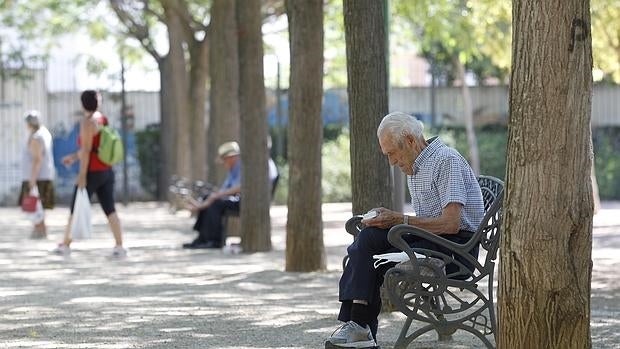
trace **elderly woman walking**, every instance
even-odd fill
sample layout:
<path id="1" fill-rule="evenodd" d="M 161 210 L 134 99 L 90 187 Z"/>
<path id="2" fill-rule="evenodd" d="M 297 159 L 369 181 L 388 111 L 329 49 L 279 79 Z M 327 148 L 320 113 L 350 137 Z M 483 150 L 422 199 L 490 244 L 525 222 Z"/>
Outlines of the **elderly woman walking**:
<path id="1" fill-rule="evenodd" d="M 55 170 L 53 157 L 52 140 L 51 134 L 45 126 L 41 124 L 41 119 L 38 111 L 30 111 L 25 118 L 26 125 L 29 131 L 29 135 L 22 154 L 22 185 L 19 200 L 20 205 L 25 196 L 29 195 L 33 189 L 37 189 L 43 209 L 52 209 L 55 203 L 54 196 L 54 188 Z M 47 237 L 47 232 L 45 222 L 44 214 L 41 214 L 41 219 L 33 222 L 34 226 L 31 237 L 35 239 L 43 239 Z"/>

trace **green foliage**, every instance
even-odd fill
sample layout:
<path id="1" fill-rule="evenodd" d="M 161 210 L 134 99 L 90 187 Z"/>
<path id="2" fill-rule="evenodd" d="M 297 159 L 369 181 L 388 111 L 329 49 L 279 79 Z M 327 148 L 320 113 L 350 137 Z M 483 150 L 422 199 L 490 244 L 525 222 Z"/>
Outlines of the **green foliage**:
<path id="1" fill-rule="evenodd" d="M 421 55 L 434 64 L 442 80 L 449 84 L 454 80 L 455 72 L 455 61 L 460 61 L 477 74 L 480 81 L 487 77 L 496 77 L 503 80 L 507 75 L 510 62 L 510 16 L 510 1 L 506 0 L 497 1 L 483 0 L 420 0 L 412 1 L 402 0 L 393 2 L 394 10 L 392 14 L 394 21 L 399 22 L 401 35 L 409 35 L 410 40 L 416 43 Z"/>
<path id="2" fill-rule="evenodd" d="M 322 182 L 323 202 L 346 202 L 351 201 L 352 197 L 351 190 L 351 173 L 350 150 L 350 138 L 348 132 L 340 135 L 335 140 L 324 143 L 322 151 Z"/>
<path id="3" fill-rule="evenodd" d="M 505 175 L 507 140 L 507 130 L 505 126 L 497 125 L 489 125 L 476 130 L 479 150 L 481 174 L 488 175 L 503 179 Z M 444 127 L 439 129 L 431 130 L 427 137 L 434 135 L 438 135 L 445 144 L 456 149 L 469 161 L 469 154 L 467 140 L 464 127 Z"/>
<path id="4" fill-rule="evenodd" d="M 324 88 L 327 89 L 337 87 L 347 87 L 346 49 L 344 37 L 343 0 L 326 0 L 324 7 L 324 33 L 325 47 L 324 54 L 325 58 L 324 69 Z"/>
<path id="5" fill-rule="evenodd" d="M 606 127 L 593 130 L 593 141 L 595 168 L 600 198 L 604 200 L 620 200 L 620 127 Z M 497 125 L 495 126 L 486 126 L 477 130 L 480 157 L 481 161 L 481 173 L 504 179 L 505 175 L 507 143 L 507 130 L 505 126 Z M 440 129 L 432 130 L 428 135 L 435 134 L 439 135 L 443 142 L 459 151 L 467 159 L 467 142 L 464 128 L 446 127 Z"/>
<path id="6" fill-rule="evenodd" d="M 158 197 L 158 174 L 160 173 L 161 163 L 160 132 L 159 125 L 150 125 L 144 130 L 136 132 L 135 136 L 136 138 L 137 156 L 140 166 L 140 182 L 143 189 L 154 197 Z"/>
<path id="7" fill-rule="evenodd" d="M 351 187 L 349 134 L 343 130 L 337 138 L 324 142 L 322 149 L 322 202 L 347 202 L 351 201 Z M 274 200 L 277 205 L 284 205 L 287 203 L 288 191 L 288 165 L 282 158 L 277 161 L 280 172 L 280 177 Z"/>
<path id="8" fill-rule="evenodd" d="M 591 4 L 593 57 L 595 69 L 603 73 L 602 78 L 616 83 L 620 83 L 620 1 L 616 0 L 592 0 Z"/>
<path id="9" fill-rule="evenodd" d="M 274 194 L 274 204 L 279 205 L 287 205 L 288 191 L 289 172 L 289 168 L 288 163 L 284 162 L 280 160 L 275 160 L 279 173 L 279 178 L 275 193 Z"/>
<path id="10" fill-rule="evenodd" d="M 595 167 L 597 182 L 599 189 L 599 195 L 602 200 L 620 200 L 620 127 L 608 127 L 606 128 L 600 128 L 593 130 L 593 142 Z"/>

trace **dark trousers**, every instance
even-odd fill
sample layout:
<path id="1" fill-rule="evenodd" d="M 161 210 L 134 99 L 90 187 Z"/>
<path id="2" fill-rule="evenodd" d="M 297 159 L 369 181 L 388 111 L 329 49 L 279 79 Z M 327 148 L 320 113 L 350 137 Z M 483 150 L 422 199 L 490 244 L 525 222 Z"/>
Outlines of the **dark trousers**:
<path id="1" fill-rule="evenodd" d="M 392 246 L 387 239 L 388 230 L 371 227 L 367 227 L 361 231 L 355 240 L 347 249 L 349 259 L 339 283 L 339 300 L 342 302 L 338 319 L 345 322 L 350 320 L 352 301 L 357 300 L 367 301 L 372 318 L 369 325 L 376 340 L 378 318 L 381 308 L 380 290 L 385 272 L 394 264 L 384 265 L 375 269 L 373 255 L 400 251 Z M 447 252 L 435 244 L 424 240 L 409 237 L 406 241 L 414 247 Z M 464 243 L 470 238 L 459 235 L 445 235 L 446 239 L 459 243 Z M 478 253 L 478 246 L 470 252 L 477 257 Z"/>
<path id="2" fill-rule="evenodd" d="M 228 212 L 239 212 L 240 208 L 240 202 L 238 198 L 231 197 L 231 198 L 215 200 L 212 205 L 200 211 L 193 229 L 199 232 L 198 241 L 205 243 L 211 241 L 218 244 L 223 244 L 223 221 L 224 215 Z"/>

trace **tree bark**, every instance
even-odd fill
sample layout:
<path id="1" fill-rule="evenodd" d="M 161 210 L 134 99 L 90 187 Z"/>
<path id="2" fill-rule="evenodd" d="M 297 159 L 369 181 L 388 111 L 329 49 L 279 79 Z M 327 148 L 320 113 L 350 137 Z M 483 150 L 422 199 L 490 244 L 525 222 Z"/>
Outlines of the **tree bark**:
<path id="1" fill-rule="evenodd" d="M 173 143 L 175 147 L 174 155 L 176 164 L 175 169 L 177 175 L 192 179 L 192 167 L 191 163 L 192 157 L 190 112 L 188 100 L 189 92 L 188 86 L 189 86 L 185 54 L 183 46 L 183 31 L 181 19 L 175 11 L 167 7 L 166 2 L 162 4 L 164 7 L 165 21 L 168 29 L 169 47 L 169 52 L 167 56 L 169 72 L 167 91 L 169 98 L 166 103 L 170 104 L 171 116 L 171 120 L 174 124 L 174 136 Z M 163 133 L 169 130 L 162 130 Z"/>
<path id="2" fill-rule="evenodd" d="M 590 297 L 593 199 L 590 175 L 593 154 L 590 128 L 592 81 L 592 51 L 590 34 L 590 4 L 588 0 L 558 0 L 554 1 L 514 0 L 513 5 L 513 60 L 510 90 L 510 110 L 506 188 L 503 230 L 500 253 L 499 320 L 499 348 L 590 348 Z"/>
<path id="3" fill-rule="evenodd" d="M 207 80 L 209 73 L 209 54 L 208 36 L 201 41 L 195 39 L 189 44 L 190 48 L 189 91 L 188 97 L 189 115 L 189 122 L 190 128 L 189 133 L 191 137 L 191 153 L 192 161 L 191 166 L 193 179 L 203 180 L 207 180 L 207 169 L 208 165 L 207 158 L 207 130 L 206 126 L 208 117 L 206 109 L 206 104 L 208 96 L 207 87 Z"/>
<path id="4" fill-rule="evenodd" d="M 241 211 L 242 247 L 245 252 L 267 251 L 271 249 L 270 216 L 269 212 L 271 195 L 270 184 L 268 178 L 268 151 L 267 142 L 268 128 L 265 104 L 265 91 L 263 69 L 263 48 L 261 27 L 262 21 L 260 7 L 260 0 L 236 0 L 236 16 L 238 25 L 239 81 L 239 90 L 241 125 L 240 129 L 241 149 L 242 182 L 241 186 L 242 198 Z"/>
<path id="5" fill-rule="evenodd" d="M 344 0 L 344 19 L 347 62 L 349 111 L 351 140 L 351 169 L 353 214 L 365 213 L 369 209 L 380 206 L 390 208 L 393 202 L 392 198 L 393 186 L 390 166 L 385 156 L 381 153 L 376 136 L 376 130 L 383 116 L 388 113 L 388 79 L 386 66 L 384 1 L 368 0 Z"/>
<path id="6" fill-rule="evenodd" d="M 169 82 L 171 75 L 168 56 L 164 56 L 158 60 L 158 64 L 160 75 L 160 144 L 162 155 L 160 171 L 158 178 L 158 189 L 159 199 L 167 199 L 170 193 L 168 191 L 169 180 L 172 175 L 176 173 L 176 163 L 174 154 L 176 154 L 175 147 L 176 124 L 172 116 L 173 114 L 172 105 L 167 101 L 171 99 L 169 89 Z"/>
<path id="7" fill-rule="evenodd" d="M 321 114 L 323 67 L 323 0 L 307 0 L 303 1 L 287 0 L 286 5 L 288 19 L 291 57 L 291 69 L 289 95 L 289 129 L 288 133 L 289 189 L 288 205 L 286 251 L 286 270 L 306 272 L 325 269 L 325 252 L 323 240 L 321 201 L 321 166 L 322 120 Z"/>
<path id="8" fill-rule="evenodd" d="M 463 99 L 464 117 L 471 166 L 476 175 L 480 174 L 480 163 L 477 140 L 475 132 L 473 116 L 473 105 L 470 90 L 466 82 L 466 74 L 464 65 L 456 56 L 454 63 L 458 72 L 461 83 L 461 91 Z"/>
<path id="9" fill-rule="evenodd" d="M 221 183 L 227 174 L 224 168 L 216 164 L 218 145 L 228 141 L 239 141 L 239 81 L 239 71 L 237 37 L 237 30 L 235 14 L 235 1 L 225 0 L 214 0 L 211 12 L 212 19 L 211 24 L 211 37 L 209 58 L 210 62 L 210 116 L 208 132 L 208 147 L 209 181 L 213 183 Z"/>

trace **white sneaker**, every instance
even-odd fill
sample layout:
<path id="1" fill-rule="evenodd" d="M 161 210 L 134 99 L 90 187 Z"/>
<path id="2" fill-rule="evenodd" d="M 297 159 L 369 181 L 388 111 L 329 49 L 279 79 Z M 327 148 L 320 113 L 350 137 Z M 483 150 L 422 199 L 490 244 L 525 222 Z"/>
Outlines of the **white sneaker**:
<path id="1" fill-rule="evenodd" d="M 373 337 L 369 326 L 363 327 L 353 321 L 350 321 L 343 324 L 342 326 L 335 330 L 333 334 L 329 337 L 325 343 L 325 349 L 350 348 L 357 348 L 372 349 L 378 347 Z"/>
<path id="2" fill-rule="evenodd" d="M 127 255 L 127 250 L 121 246 L 115 246 L 112 251 L 112 255 L 110 255 L 114 258 L 125 258 Z"/>
<path id="3" fill-rule="evenodd" d="M 71 253 L 71 248 L 68 246 L 62 243 L 59 243 L 57 247 L 51 251 L 51 253 L 62 256 L 69 256 Z"/>

